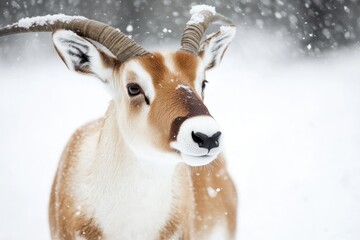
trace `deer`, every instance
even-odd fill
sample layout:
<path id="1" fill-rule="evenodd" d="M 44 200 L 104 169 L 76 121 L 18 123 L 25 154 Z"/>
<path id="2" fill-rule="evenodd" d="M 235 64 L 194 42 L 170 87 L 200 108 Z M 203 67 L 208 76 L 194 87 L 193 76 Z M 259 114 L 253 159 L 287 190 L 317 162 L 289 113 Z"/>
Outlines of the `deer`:
<path id="1" fill-rule="evenodd" d="M 120 30 L 103 23 L 82 17 L 61 15 L 52 15 L 24 19 L 0 29 L 0 36 L 30 32 L 52 32 L 52 40 L 56 51 L 70 71 L 97 77 L 109 89 L 112 99 L 104 116 L 81 127 L 72 135 L 63 152 L 54 178 L 49 201 L 49 218 L 51 238 L 60 240 L 79 239 L 132 239 L 236 239 L 237 195 L 235 186 L 227 170 L 223 152 L 223 136 L 219 126 L 204 103 L 204 91 L 207 83 L 205 73 L 219 64 L 236 31 L 235 25 L 226 17 L 216 12 L 214 7 L 202 5 L 192 7 L 189 20 L 182 35 L 180 49 L 172 52 L 165 51 L 149 52 Z M 202 39 L 210 24 L 220 24 L 220 30 Z"/>

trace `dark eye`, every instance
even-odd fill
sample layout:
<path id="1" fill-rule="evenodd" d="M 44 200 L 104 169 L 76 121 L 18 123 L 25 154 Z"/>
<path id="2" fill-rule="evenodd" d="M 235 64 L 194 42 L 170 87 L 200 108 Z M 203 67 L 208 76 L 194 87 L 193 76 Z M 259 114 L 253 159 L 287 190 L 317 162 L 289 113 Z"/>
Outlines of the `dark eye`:
<path id="1" fill-rule="evenodd" d="M 143 91 L 139 85 L 135 83 L 131 83 L 127 85 L 127 88 L 129 96 L 132 97 L 136 96 L 140 94 L 143 94 L 144 96 L 145 102 L 148 104 L 146 105 L 150 105 L 150 101 L 149 100 L 145 95 Z"/>
<path id="2" fill-rule="evenodd" d="M 206 87 L 206 84 L 209 82 L 206 80 L 205 79 L 202 83 L 202 91 L 204 91 Z"/>
<path id="3" fill-rule="evenodd" d="M 137 84 L 135 83 L 131 83 L 127 85 L 128 92 L 129 96 L 134 96 L 139 95 L 142 91 L 141 87 Z"/>

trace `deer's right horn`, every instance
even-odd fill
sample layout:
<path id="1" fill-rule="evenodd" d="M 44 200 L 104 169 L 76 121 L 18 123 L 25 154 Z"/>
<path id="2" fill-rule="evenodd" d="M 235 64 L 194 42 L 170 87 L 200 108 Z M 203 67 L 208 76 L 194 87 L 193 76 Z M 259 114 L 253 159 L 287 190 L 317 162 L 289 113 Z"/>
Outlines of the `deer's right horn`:
<path id="1" fill-rule="evenodd" d="M 190 14 L 192 15 L 183 33 L 181 41 L 181 50 L 189 52 L 195 55 L 198 55 L 200 47 L 200 43 L 205 32 L 211 23 L 216 23 L 227 26 L 236 27 L 229 19 L 222 15 L 216 12 L 214 7 L 212 7 L 205 5 L 198 5 L 191 8 Z"/>

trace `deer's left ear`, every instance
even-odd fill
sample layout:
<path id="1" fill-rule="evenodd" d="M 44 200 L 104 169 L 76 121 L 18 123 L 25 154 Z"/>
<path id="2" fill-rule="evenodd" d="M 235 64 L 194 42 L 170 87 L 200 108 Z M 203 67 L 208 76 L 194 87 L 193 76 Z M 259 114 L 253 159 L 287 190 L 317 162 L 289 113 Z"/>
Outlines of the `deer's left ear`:
<path id="1" fill-rule="evenodd" d="M 86 74 L 93 75 L 100 79 L 103 83 L 109 83 L 112 79 L 112 75 L 114 66 L 118 60 L 95 47 L 91 42 L 86 39 L 81 37 L 75 33 L 71 31 L 65 30 L 58 30 L 53 33 L 53 42 L 57 51 L 59 55 L 70 70 Z"/>
<path id="2" fill-rule="evenodd" d="M 229 44 L 235 36 L 236 28 L 235 26 L 222 26 L 219 31 L 209 37 L 201 44 L 200 49 L 199 55 L 202 59 L 206 67 L 206 69 L 210 69 L 216 66 L 220 63 L 225 52 Z"/>

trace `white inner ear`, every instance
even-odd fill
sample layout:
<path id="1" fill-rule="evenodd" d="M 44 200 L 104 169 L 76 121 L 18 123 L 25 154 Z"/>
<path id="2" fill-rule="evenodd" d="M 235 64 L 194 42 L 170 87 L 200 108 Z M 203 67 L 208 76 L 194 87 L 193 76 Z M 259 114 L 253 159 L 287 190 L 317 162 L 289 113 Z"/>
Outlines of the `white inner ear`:
<path id="1" fill-rule="evenodd" d="M 53 41 L 56 48 L 60 56 L 63 60 L 69 69 L 73 71 L 94 75 L 102 81 L 107 83 L 112 74 L 112 68 L 106 68 L 104 64 L 101 56 L 97 48 L 91 43 L 87 40 L 79 36 L 75 33 L 71 31 L 67 30 L 57 30 L 53 35 Z"/>
<path id="2" fill-rule="evenodd" d="M 211 36 L 202 44 L 201 49 L 204 51 L 203 60 L 204 63 L 207 68 L 211 68 L 219 64 L 225 51 L 229 44 L 231 42 L 235 35 L 236 29 L 234 26 L 221 26 L 219 32 Z"/>

